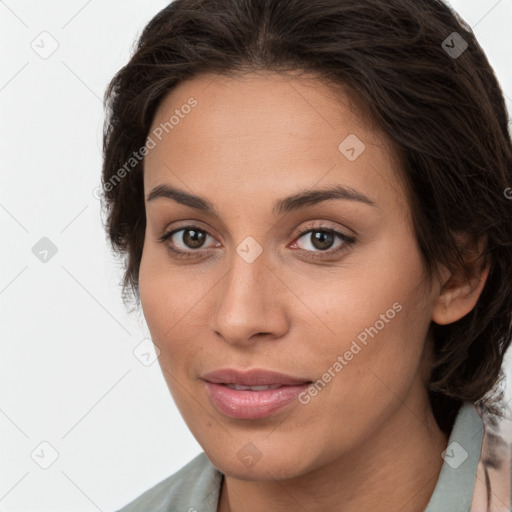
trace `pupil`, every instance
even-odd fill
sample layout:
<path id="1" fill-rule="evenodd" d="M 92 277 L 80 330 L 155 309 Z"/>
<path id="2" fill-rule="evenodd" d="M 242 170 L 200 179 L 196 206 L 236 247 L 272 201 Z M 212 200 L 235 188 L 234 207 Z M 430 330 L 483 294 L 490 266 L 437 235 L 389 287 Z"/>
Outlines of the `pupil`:
<path id="1" fill-rule="evenodd" d="M 184 232 L 183 236 L 183 240 L 186 245 L 192 248 L 197 248 L 201 246 L 204 242 L 204 233 L 196 230 L 190 229 Z"/>
<path id="2" fill-rule="evenodd" d="M 332 246 L 333 242 L 333 236 L 331 233 L 321 232 L 314 232 L 312 237 L 313 245 L 318 249 L 328 249 Z"/>

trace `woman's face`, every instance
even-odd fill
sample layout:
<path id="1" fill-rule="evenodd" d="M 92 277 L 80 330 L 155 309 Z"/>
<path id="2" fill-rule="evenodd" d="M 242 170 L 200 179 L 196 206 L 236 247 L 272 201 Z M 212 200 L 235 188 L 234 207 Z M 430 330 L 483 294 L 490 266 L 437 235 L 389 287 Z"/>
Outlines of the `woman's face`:
<path id="1" fill-rule="evenodd" d="M 425 341 L 438 288 L 426 282 L 419 250 L 412 228 L 411 216 L 388 141 L 351 107 L 348 96 L 340 89 L 338 93 L 316 80 L 265 73 L 230 78 L 206 75 L 181 84 L 160 105 L 151 128 L 144 173 L 147 225 L 140 271 L 141 302 L 167 384 L 186 423 L 213 463 L 224 473 L 243 479 L 290 478 L 308 473 L 344 456 L 350 458 L 371 444 L 385 443 L 400 427 L 420 428 L 429 412 L 424 381 Z M 225 384 L 234 383 L 280 386 L 275 389 L 232 389 Z M 255 369 L 287 375 L 273 380 L 267 375 L 248 374 Z M 214 371 L 232 369 L 239 374 L 210 376 Z"/>

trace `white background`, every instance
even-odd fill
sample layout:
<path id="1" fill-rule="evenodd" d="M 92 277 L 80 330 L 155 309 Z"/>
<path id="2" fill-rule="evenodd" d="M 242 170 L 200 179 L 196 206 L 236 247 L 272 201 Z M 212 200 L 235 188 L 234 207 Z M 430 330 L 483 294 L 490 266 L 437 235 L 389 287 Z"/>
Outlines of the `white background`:
<path id="1" fill-rule="evenodd" d="M 141 314 L 126 312 L 120 297 L 121 266 L 110 253 L 101 223 L 99 202 L 93 194 L 100 181 L 104 89 L 115 72 L 127 62 L 134 42 L 144 26 L 168 1 L 88 0 L 48 1 L 10 0 L 0 3 L 1 65 L 0 76 L 1 133 L 0 214 L 0 424 L 0 511 L 113 511 L 178 469 L 201 451 L 176 410 L 156 362 L 145 367 L 131 351 L 149 335 Z M 452 4 L 471 25 L 497 73 L 512 110 L 512 0 L 452 0 Z M 57 253 L 44 264 L 32 252 L 33 246 L 45 236 L 57 247 Z M 55 39 L 58 49 L 45 60 L 32 48 L 44 36 L 47 49 Z M 58 452 L 58 458 L 47 470 L 38 466 L 50 462 L 53 449 L 39 443 L 46 441 Z"/>

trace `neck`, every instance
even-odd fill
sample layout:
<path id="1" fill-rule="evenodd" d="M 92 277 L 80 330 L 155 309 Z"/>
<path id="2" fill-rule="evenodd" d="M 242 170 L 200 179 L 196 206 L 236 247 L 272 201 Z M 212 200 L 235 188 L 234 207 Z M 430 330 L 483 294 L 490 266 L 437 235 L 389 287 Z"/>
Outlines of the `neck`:
<path id="1" fill-rule="evenodd" d="M 436 485 L 443 461 L 441 455 L 447 444 L 449 437 L 438 428 L 426 396 L 420 409 L 401 404 L 385 425 L 381 426 L 371 439 L 366 439 L 354 450 L 307 474 L 285 480 L 247 481 L 225 476 L 223 482 L 217 512 L 258 512 L 265 510 L 284 512 L 293 509 L 315 512 L 334 510 L 346 512 L 359 512 L 366 509 L 375 512 L 387 512 L 394 509 L 403 512 L 422 512 L 427 505 Z"/>

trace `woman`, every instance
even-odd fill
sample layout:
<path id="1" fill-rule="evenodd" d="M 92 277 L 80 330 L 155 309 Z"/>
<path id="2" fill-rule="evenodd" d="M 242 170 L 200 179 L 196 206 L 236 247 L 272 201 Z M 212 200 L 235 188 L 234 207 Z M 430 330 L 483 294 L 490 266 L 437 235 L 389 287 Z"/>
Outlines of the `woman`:
<path id="1" fill-rule="evenodd" d="M 115 250 L 126 255 L 125 292 L 130 291 L 143 310 L 168 387 L 184 419 L 205 452 L 125 507 L 123 511 L 277 512 L 293 510 L 448 511 L 510 510 L 510 452 L 503 432 L 505 406 L 499 400 L 500 369 L 512 330 L 512 202 L 507 198 L 512 181 L 512 149 L 503 97 L 490 65 L 471 31 L 448 6 L 437 0 L 175 0 L 146 25 L 131 61 L 115 75 L 105 95 L 110 111 L 105 126 L 103 182 L 107 232 Z"/>

